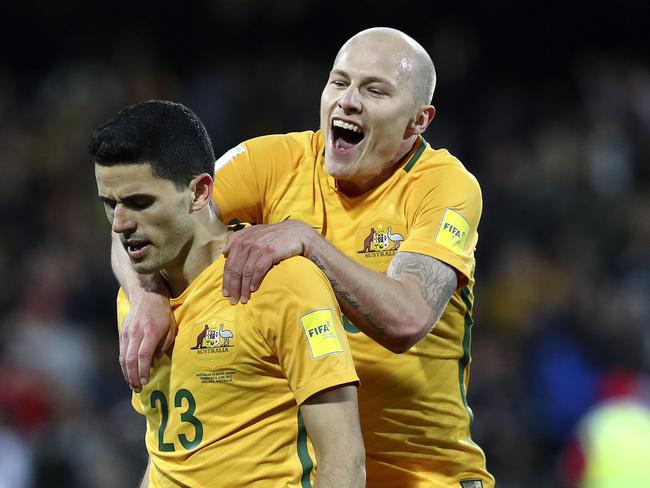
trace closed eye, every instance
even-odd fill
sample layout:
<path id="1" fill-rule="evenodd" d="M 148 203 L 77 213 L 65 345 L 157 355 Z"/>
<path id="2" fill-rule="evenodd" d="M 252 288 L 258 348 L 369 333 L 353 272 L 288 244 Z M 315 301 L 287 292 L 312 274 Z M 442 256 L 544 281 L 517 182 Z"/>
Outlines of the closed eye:
<path id="1" fill-rule="evenodd" d="M 367 90 L 371 95 L 376 96 L 384 96 L 388 94 L 387 90 L 381 87 L 373 86 L 369 86 L 368 85 Z"/>
<path id="2" fill-rule="evenodd" d="M 135 195 L 123 199 L 123 204 L 129 208 L 136 210 L 143 210 L 154 204 L 155 198 L 149 195 Z"/>
<path id="3" fill-rule="evenodd" d="M 155 197 L 150 195 L 140 194 L 132 195 L 122 199 L 120 203 L 130 209 L 135 210 L 143 210 L 151 206 L 155 201 Z M 100 199 L 104 205 L 107 210 L 113 210 L 116 208 L 117 202 L 112 199 L 104 197 L 100 197 Z"/>
<path id="4" fill-rule="evenodd" d="M 114 200 L 102 197 L 99 198 L 107 209 L 115 209 L 116 205 L 116 201 Z"/>

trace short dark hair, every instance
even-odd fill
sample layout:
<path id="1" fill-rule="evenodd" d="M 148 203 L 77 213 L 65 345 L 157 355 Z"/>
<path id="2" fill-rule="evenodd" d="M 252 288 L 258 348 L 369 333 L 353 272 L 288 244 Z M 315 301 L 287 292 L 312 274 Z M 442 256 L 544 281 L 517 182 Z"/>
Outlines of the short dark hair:
<path id="1" fill-rule="evenodd" d="M 104 166 L 111 166 L 123 164 L 151 164 L 154 176 L 172 181 L 179 190 L 185 187 L 193 177 L 203 173 L 213 174 L 214 170 L 215 157 L 210 139 L 204 126 L 198 117 L 188 108 L 181 104 L 163 100 L 150 100 L 126 107 L 93 132 L 89 148 L 95 163 Z"/>

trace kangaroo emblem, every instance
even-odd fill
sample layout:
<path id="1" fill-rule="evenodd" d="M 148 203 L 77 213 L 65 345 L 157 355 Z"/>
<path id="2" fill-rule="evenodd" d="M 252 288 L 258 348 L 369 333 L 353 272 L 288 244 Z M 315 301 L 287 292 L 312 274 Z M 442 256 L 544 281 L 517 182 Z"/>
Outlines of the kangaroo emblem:
<path id="1" fill-rule="evenodd" d="M 370 234 L 365 238 L 364 243 L 364 249 L 360 251 L 357 252 L 360 253 L 375 252 L 371 248 L 376 232 L 373 226 L 370 231 Z"/>
<path id="2" fill-rule="evenodd" d="M 204 340 L 209 330 L 209 326 L 206 324 L 203 330 L 197 337 L 197 341 L 195 346 L 190 348 L 193 350 L 200 349 L 204 348 L 203 343 Z"/>

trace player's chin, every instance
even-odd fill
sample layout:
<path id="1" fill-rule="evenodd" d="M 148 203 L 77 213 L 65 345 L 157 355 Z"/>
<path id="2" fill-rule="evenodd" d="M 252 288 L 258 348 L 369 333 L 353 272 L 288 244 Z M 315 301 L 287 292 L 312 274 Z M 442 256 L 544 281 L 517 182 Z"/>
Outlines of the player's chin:
<path id="1" fill-rule="evenodd" d="M 325 164 L 328 174 L 335 178 L 343 179 L 354 176 L 355 170 L 357 166 L 357 158 L 340 158 L 330 155 L 330 157 L 325 156 Z"/>
<path id="2" fill-rule="evenodd" d="M 132 266 L 135 271 L 140 274 L 151 274 L 160 271 L 160 267 L 155 264 L 152 259 L 144 259 L 138 262 L 132 262 Z"/>

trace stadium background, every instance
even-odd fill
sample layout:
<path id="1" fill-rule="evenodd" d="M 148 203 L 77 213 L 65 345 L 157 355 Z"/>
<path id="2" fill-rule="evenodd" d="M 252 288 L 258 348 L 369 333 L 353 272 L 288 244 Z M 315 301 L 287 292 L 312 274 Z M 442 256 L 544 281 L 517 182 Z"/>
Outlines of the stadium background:
<path id="1" fill-rule="evenodd" d="M 607 397 L 642 393 L 650 363 L 650 72 L 647 23 L 650 11 L 643 0 L 611 3 L 529 2 L 434 3 L 205 0 L 174 5 L 163 2 L 48 2 L 40 0 L 4 7 L 0 20 L 0 276 L 0 487 L 123 487 L 136 485 L 144 466 L 143 421 L 130 407 L 129 391 L 119 372 L 114 315 L 115 283 L 110 272 L 108 226 L 96 196 L 93 169 L 86 152 L 90 132 L 120 107 L 146 99 L 167 98 L 187 104 L 203 118 L 218 154 L 252 136 L 318 127 L 319 95 L 339 45 L 358 29 L 387 24 L 409 32 L 429 50 L 438 70 L 438 84 L 434 101 L 439 113 L 425 136 L 434 147 L 445 147 L 460 158 L 482 183 L 485 205 L 479 239 L 472 380 L 468 398 L 475 413 L 473 436 L 487 452 L 488 466 L 502 487 L 569 487 L 582 461 L 575 446 L 581 419 Z"/>

